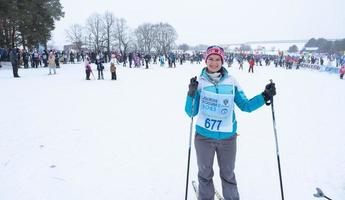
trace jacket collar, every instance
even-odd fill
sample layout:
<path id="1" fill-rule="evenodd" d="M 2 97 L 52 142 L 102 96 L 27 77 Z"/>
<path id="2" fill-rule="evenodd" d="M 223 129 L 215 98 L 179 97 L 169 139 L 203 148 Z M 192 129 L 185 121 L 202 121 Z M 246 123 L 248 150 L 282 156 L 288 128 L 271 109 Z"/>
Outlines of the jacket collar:
<path id="1" fill-rule="evenodd" d="M 202 70 L 200 77 L 205 79 L 210 82 L 212 82 L 212 81 L 207 74 L 206 69 L 208 67 L 204 67 Z M 220 71 L 222 75 L 222 76 L 219 82 L 223 81 L 224 79 L 228 77 L 228 71 L 222 66 L 220 70 Z"/>

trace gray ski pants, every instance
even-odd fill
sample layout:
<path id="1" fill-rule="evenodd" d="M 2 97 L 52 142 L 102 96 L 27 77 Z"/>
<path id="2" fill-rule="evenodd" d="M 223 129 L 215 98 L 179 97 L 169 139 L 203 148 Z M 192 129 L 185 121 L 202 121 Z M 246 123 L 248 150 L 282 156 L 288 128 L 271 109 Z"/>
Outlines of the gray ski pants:
<path id="1" fill-rule="evenodd" d="M 228 139 L 222 140 L 218 140 L 209 138 L 196 134 L 194 140 L 197 157 L 198 170 L 199 192 L 199 200 L 214 200 L 214 196 L 215 192 L 213 181 L 212 179 L 214 174 L 213 167 L 214 155 L 217 154 L 218 165 L 220 170 L 220 176 L 222 183 L 222 189 L 225 200 L 239 200 L 239 195 L 237 187 L 237 184 L 234 172 L 235 165 L 236 151 L 236 140 L 237 136 Z"/>

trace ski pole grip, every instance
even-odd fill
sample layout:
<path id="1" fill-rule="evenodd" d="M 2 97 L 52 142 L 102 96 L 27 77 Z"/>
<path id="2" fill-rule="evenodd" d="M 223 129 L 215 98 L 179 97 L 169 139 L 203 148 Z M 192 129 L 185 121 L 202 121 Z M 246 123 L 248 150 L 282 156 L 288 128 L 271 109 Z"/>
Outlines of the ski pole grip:
<path id="1" fill-rule="evenodd" d="M 273 96 L 271 96 L 270 99 L 269 105 L 273 103 Z M 273 82 L 273 80 L 271 78 L 270 81 L 271 85 Z"/>
<path id="2" fill-rule="evenodd" d="M 273 97 L 269 97 L 271 98 L 266 102 L 264 103 L 268 106 L 271 105 L 273 101 Z M 274 80 L 270 79 L 270 83 L 273 83 L 273 81 Z"/>

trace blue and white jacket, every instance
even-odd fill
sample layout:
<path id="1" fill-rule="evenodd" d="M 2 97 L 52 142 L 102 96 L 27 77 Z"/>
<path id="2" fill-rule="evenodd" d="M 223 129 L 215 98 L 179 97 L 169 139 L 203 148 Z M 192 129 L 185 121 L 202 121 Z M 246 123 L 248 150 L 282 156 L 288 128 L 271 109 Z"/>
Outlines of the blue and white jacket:
<path id="1" fill-rule="evenodd" d="M 206 68 L 203 69 L 199 78 L 198 79 L 198 89 L 195 95 L 194 106 L 193 105 L 193 98 L 187 95 L 185 110 L 188 116 L 193 117 L 198 115 L 198 119 L 196 125 L 196 133 L 206 137 L 220 140 L 229 138 L 237 134 L 237 123 L 234 111 L 234 104 L 236 104 L 242 111 L 251 112 L 257 109 L 265 104 L 264 98 L 262 94 L 260 94 L 248 100 L 238 83 L 227 71 L 223 66 L 222 68 L 222 77 L 218 83 L 213 83 L 208 76 L 206 72 Z M 206 110 L 209 109 L 210 104 L 213 116 L 213 117 L 209 118 Z M 214 117 L 214 113 L 219 113 L 219 118 Z M 227 109 L 223 109 L 222 104 L 227 105 L 231 105 L 233 106 L 223 107 Z M 227 124 L 227 126 L 223 126 L 223 124 Z"/>

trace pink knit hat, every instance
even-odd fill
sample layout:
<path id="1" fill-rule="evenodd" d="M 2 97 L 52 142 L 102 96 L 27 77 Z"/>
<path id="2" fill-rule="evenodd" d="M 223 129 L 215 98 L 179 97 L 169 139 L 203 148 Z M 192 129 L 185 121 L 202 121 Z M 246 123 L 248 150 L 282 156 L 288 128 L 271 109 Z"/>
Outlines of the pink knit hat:
<path id="1" fill-rule="evenodd" d="M 221 58 L 223 64 L 224 62 L 224 49 L 222 47 L 216 46 L 211 46 L 209 47 L 208 47 L 205 53 L 205 62 L 206 62 L 208 57 L 213 54 L 215 55 L 219 55 Z"/>

